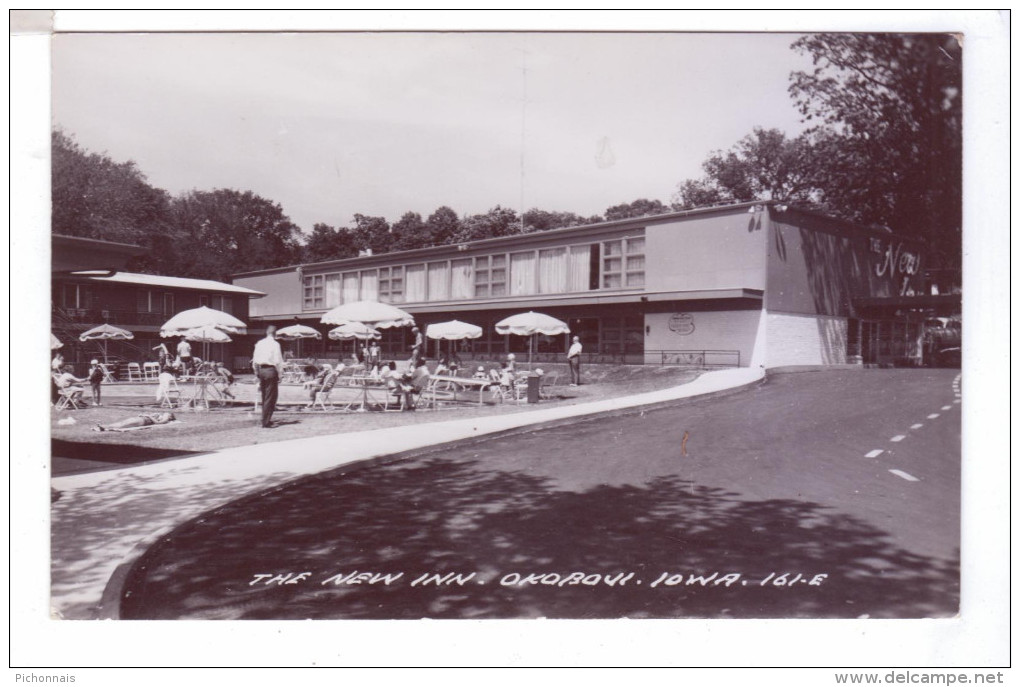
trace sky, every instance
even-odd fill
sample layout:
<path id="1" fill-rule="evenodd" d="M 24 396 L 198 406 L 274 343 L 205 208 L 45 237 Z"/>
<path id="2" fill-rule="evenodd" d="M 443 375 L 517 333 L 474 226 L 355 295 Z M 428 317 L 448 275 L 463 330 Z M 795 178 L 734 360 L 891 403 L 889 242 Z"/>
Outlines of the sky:
<path id="1" fill-rule="evenodd" d="M 411 210 L 425 217 L 445 204 L 461 215 L 483 213 L 496 206 L 598 215 L 614 205 L 648 197 L 668 204 L 680 181 L 702 176 L 701 164 L 713 150 L 727 150 L 755 127 L 777 128 L 793 136 L 804 129 L 787 91 L 791 71 L 810 68 L 809 59 L 790 50 L 795 33 L 559 33 L 517 32 L 213 33 L 60 34 L 52 40 L 52 120 L 85 148 L 120 161 L 133 160 L 151 184 L 173 193 L 220 188 L 250 190 L 281 205 L 285 213 L 307 233 L 316 222 L 348 227 L 355 213 L 384 217 L 392 223 Z"/>

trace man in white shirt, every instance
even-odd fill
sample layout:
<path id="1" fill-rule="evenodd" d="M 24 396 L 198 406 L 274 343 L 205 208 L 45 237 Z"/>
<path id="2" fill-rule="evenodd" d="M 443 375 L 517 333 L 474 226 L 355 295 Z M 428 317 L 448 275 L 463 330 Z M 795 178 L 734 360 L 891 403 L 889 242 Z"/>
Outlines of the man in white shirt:
<path id="1" fill-rule="evenodd" d="M 574 336 L 572 344 L 568 352 L 568 361 L 571 374 L 571 386 L 576 386 L 581 383 L 580 370 L 580 362 L 582 350 L 582 345 L 578 336 Z"/>
<path id="2" fill-rule="evenodd" d="M 281 347 L 275 337 L 276 326 L 272 325 L 267 325 L 265 338 L 258 341 L 254 349 L 252 360 L 253 369 L 259 381 L 259 386 L 261 395 L 262 409 L 261 424 L 265 429 L 273 426 L 271 419 L 275 408 L 278 396 L 278 387 L 284 363 Z"/>
<path id="3" fill-rule="evenodd" d="M 187 375 L 191 373 L 192 357 L 191 345 L 183 336 L 177 346 L 177 354 L 181 362 L 183 374 Z"/>

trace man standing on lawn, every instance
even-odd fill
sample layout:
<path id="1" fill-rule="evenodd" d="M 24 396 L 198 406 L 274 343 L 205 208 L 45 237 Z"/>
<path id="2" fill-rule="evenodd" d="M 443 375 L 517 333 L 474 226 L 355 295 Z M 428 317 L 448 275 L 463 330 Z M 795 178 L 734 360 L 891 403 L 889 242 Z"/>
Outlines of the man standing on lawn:
<path id="1" fill-rule="evenodd" d="M 580 368 L 580 362 L 582 350 L 582 345 L 578 336 L 574 336 L 572 344 L 568 352 L 568 361 L 571 374 L 571 386 L 576 386 L 581 383 Z"/>
<path id="2" fill-rule="evenodd" d="M 258 341 L 254 349 L 252 360 L 253 369 L 259 381 L 262 407 L 261 423 L 263 428 L 273 427 L 272 418 L 278 396 L 278 387 L 284 363 L 281 347 L 275 337 L 276 326 L 272 325 L 267 325 L 265 338 Z"/>

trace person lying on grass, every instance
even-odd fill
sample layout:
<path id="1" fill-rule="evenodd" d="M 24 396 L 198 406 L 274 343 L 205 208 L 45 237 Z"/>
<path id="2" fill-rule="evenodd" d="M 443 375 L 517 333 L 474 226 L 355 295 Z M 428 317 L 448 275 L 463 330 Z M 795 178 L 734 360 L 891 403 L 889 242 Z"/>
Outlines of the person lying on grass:
<path id="1" fill-rule="evenodd" d="M 173 413 L 163 412 L 164 413 L 144 414 L 104 425 L 95 425 L 91 430 L 100 432 L 105 431 L 114 431 L 159 425 L 168 424 L 175 421 L 176 419 Z"/>

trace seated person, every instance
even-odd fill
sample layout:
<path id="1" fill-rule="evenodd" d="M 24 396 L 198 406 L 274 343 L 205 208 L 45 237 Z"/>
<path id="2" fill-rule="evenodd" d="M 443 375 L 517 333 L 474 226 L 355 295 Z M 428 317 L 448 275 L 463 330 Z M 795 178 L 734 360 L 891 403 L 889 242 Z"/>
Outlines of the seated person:
<path id="1" fill-rule="evenodd" d="M 445 375 L 450 372 L 448 355 L 441 353 L 437 361 L 437 366 L 435 372 L 437 376 Z"/>
<path id="2" fill-rule="evenodd" d="M 113 431 L 143 427 L 156 425 L 167 424 L 176 420 L 175 416 L 171 413 L 167 412 L 162 413 L 144 414 L 104 425 L 96 425 L 91 429 L 94 431 Z"/>
<path id="3" fill-rule="evenodd" d="M 508 369 L 511 376 L 515 376 L 514 375 L 516 371 L 515 354 L 509 353 L 503 366 Z"/>
<path id="4" fill-rule="evenodd" d="M 63 395 L 70 397 L 73 401 L 79 401 L 84 393 L 84 388 L 82 385 L 89 380 L 75 377 L 72 372 L 73 367 L 66 365 L 61 368 L 60 372 L 54 375 L 53 378 L 56 388 L 63 392 Z"/>
<path id="5" fill-rule="evenodd" d="M 427 366 L 427 360 L 421 357 L 419 364 L 411 374 L 411 383 L 414 388 L 415 393 L 419 393 L 428 386 L 429 380 L 431 376 Z"/>
<path id="6" fill-rule="evenodd" d="M 222 363 L 216 362 L 212 362 L 211 367 L 215 375 L 215 382 L 219 383 L 217 387 L 222 394 L 232 399 L 235 398 L 231 390 L 235 380 L 234 376 L 230 370 L 225 367 Z"/>
<path id="7" fill-rule="evenodd" d="M 447 364 L 451 375 L 456 376 L 458 371 L 461 366 L 461 362 L 458 356 L 455 353 L 449 356 Z"/>
<path id="8" fill-rule="evenodd" d="M 308 407 L 312 407 L 319 392 L 323 387 L 327 379 L 336 374 L 343 368 L 343 363 L 338 364 L 336 373 L 331 366 L 327 362 L 314 378 L 305 382 L 304 387 L 309 391 L 309 400 Z"/>
<path id="9" fill-rule="evenodd" d="M 485 370 L 484 366 L 478 366 L 476 370 L 472 376 L 473 379 L 477 379 L 484 380 L 488 378 L 488 376 Z"/>

